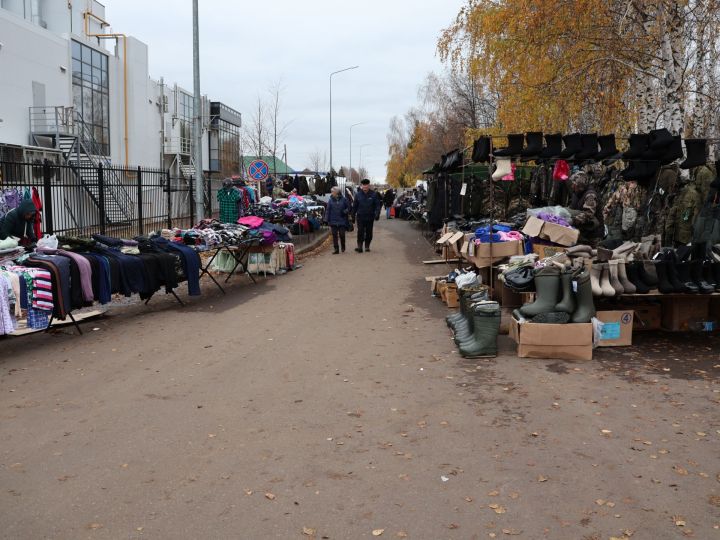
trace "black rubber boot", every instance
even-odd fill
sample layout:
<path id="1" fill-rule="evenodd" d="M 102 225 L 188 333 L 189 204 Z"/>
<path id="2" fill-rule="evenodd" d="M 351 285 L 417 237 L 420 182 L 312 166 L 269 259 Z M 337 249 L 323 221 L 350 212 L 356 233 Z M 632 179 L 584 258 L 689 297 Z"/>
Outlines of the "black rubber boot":
<path id="1" fill-rule="evenodd" d="M 682 262 L 675 265 L 676 270 L 678 279 L 684 288 L 685 290 L 681 292 L 694 293 L 698 293 L 700 289 L 698 284 L 694 282 L 693 278 L 690 271 L 690 263 L 686 262 Z"/>
<path id="2" fill-rule="evenodd" d="M 534 278 L 537 295 L 535 302 L 525 305 L 520 308 L 520 313 L 527 318 L 531 318 L 542 313 L 546 313 L 554 311 L 558 301 L 560 286 L 560 271 L 558 267 L 552 266 L 548 266 L 539 270 Z"/>
<path id="3" fill-rule="evenodd" d="M 501 318 L 500 305 L 496 302 L 482 302 L 473 306 L 473 323 L 474 331 L 473 335 L 474 339 L 469 343 L 460 346 L 460 352 L 463 357 L 472 358 L 493 356 L 497 356 L 497 338 L 499 330 Z"/>
<path id="4" fill-rule="evenodd" d="M 589 323 L 596 313 L 593 299 L 592 286 L 590 280 L 590 275 L 587 271 L 583 271 L 576 279 L 577 283 L 576 301 L 577 307 L 570 320 L 571 323 Z"/>
<path id="5" fill-rule="evenodd" d="M 655 265 L 655 261 L 649 260 L 645 260 L 639 263 L 638 270 L 638 275 L 643 282 L 651 289 L 658 287 L 658 278 L 656 269 Z"/>
<path id="6" fill-rule="evenodd" d="M 626 270 L 627 276 L 629 280 L 635 287 L 635 292 L 638 294 L 645 294 L 649 293 L 650 289 L 649 285 L 645 283 L 643 279 L 640 278 L 639 273 L 639 268 L 643 266 L 643 263 L 635 261 L 637 262 L 626 263 Z"/>
<path id="7" fill-rule="evenodd" d="M 669 279 L 667 271 L 667 265 L 666 261 L 661 260 L 657 261 L 655 267 L 657 272 L 658 278 L 658 289 L 660 293 L 665 294 L 675 293 L 675 287 Z"/>
<path id="8" fill-rule="evenodd" d="M 684 282 L 680 278 L 678 271 L 679 265 L 673 260 L 669 259 L 665 261 L 665 264 L 667 279 L 671 284 L 673 288 L 673 292 L 682 293 L 686 293 L 691 292 L 686 286 Z"/>
<path id="9" fill-rule="evenodd" d="M 713 262 L 711 264 L 714 277 L 717 284 L 716 286 L 716 290 L 720 291 L 720 262 Z"/>
<path id="10" fill-rule="evenodd" d="M 690 276 L 693 282 L 698 288 L 700 293 L 707 294 L 713 293 L 715 289 L 714 285 L 710 285 L 709 283 L 705 281 L 703 274 L 702 261 L 696 260 L 688 263 L 690 272 Z"/>
<path id="11" fill-rule="evenodd" d="M 555 307 L 554 312 L 564 312 L 571 315 L 575 310 L 576 305 L 573 293 L 572 283 L 574 275 L 574 272 L 565 270 L 561 275 L 561 287 L 562 299 Z"/>

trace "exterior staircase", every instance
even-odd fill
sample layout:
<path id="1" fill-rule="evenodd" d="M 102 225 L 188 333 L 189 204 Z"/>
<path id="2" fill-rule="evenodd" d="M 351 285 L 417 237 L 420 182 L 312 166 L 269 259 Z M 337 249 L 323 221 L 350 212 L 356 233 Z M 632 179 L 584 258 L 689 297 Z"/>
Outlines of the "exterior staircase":
<path id="1" fill-rule="evenodd" d="M 129 222 L 133 216 L 132 200 L 118 170 L 113 167 L 108 157 L 104 155 L 92 133 L 85 123 L 80 113 L 71 108 L 63 107 L 32 107 L 30 113 L 32 137 L 51 137 L 56 148 L 62 152 L 63 156 L 74 172 L 77 179 L 89 195 L 93 202 L 101 212 L 104 206 L 106 224 L 117 225 Z M 103 189 L 101 194 L 99 173 L 101 166 L 103 171 Z"/>

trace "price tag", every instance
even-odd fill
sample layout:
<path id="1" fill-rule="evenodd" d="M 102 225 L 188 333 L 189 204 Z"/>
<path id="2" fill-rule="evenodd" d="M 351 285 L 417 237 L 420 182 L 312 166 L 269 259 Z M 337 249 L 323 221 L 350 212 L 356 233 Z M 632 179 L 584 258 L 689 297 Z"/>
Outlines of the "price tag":
<path id="1" fill-rule="evenodd" d="M 460 195 L 465 197 L 467 188 L 467 183 L 463 183 L 461 188 Z"/>

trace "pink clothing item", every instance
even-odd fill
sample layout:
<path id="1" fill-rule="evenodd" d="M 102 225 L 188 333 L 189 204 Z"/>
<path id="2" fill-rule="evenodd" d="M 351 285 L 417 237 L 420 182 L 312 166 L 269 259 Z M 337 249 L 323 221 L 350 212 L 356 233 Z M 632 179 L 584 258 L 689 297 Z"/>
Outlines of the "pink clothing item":
<path id="1" fill-rule="evenodd" d="M 512 162 L 511 167 L 511 173 L 502 177 L 501 180 L 504 181 L 514 181 L 515 179 L 516 164 Z"/>
<path id="2" fill-rule="evenodd" d="M 553 179 L 556 181 L 567 181 L 569 177 L 569 164 L 564 160 L 557 160 L 554 167 L 553 174 Z"/>
<path id="3" fill-rule="evenodd" d="M 248 227 L 252 229 L 258 228 L 264 223 L 264 219 L 256 216 L 246 216 L 238 219 L 237 223 Z"/>
<path id="4" fill-rule="evenodd" d="M 499 232 L 497 233 L 502 241 L 523 241 L 523 237 L 521 233 L 517 231 L 511 231 L 507 232 Z"/>
<path id="5" fill-rule="evenodd" d="M 58 254 L 69 258 L 75 261 L 79 269 L 80 277 L 80 283 L 82 292 L 83 300 L 90 303 L 94 302 L 94 296 L 92 286 L 92 267 L 89 261 L 84 257 L 78 254 L 60 249 L 56 251 Z"/>

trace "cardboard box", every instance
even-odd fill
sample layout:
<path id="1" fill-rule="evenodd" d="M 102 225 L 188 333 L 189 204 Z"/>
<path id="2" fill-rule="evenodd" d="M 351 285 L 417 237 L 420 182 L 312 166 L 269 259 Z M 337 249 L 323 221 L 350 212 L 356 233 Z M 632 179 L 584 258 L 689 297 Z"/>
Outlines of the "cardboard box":
<path id="1" fill-rule="evenodd" d="M 473 242 L 469 242 L 467 251 L 464 255 L 468 260 L 480 268 L 491 266 L 496 262 L 515 255 L 524 255 L 524 249 L 523 242 L 519 241 L 507 241 L 509 242 L 487 243 L 476 244 Z"/>
<path id="2" fill-rule="evenodd" d="M 568 250 L 566 247 L 550 245 L 542 244 L 533 244 L 533 252 L 537 254 L 542 259 L 551 257 L 560 253 L 564 253 Z"/>
<path id="3" fill-rule="evenodd" d="M 692 297 L 676 296 L 672 296 L 665 298 L 661 297 L 662 309 L 662 328 L 671 331 L 685 331 L 690 329 L 693 324 L 710 320 L 710 297 L 699 295 L 693 295 Z"/>
<path id="4" fill-rule="evenodd" d="M 539 358 L 573 360 L 592 360 L 593 340 L 593 323 L 563 324 L 541 324 L 529 322 L 519 323 L 514 317 L 510 322 L 510 336 L 518 345 L 518 356 L 522 358 Z"/>
<path id="5" fill-rule="evenodd" d="M 504 285 L 496 274 L 494 284 L 494 300 L 498 301 L 503 308 L 514 308 L 523 305 L 521 294 L 514 291 Z"/>
<path id="6" fill-rule="evenodd" d="M 599 347 L 605 347 L 628 346 L 632 345 L 632 340 L 634 313 L 633 310 L 619 310 L 617 311 L 598 311 L 596 315 L 597 319 L 604 323 L 602 329 L 600 339 L 595 345 Z"/>
<path id="7" fill-rule="evenodd" d="M 634 311 L 633 326 L 633 332 L 642 331 L 657 330 L 661 329 L 662 321 L 662 309 L 660 304 L 640 304 L 638 305 L 632 305 L 630 308 Z"/>
<path id="8" fill-rule="evenodd" d="M 546 222 L 534 216 L 530 216 L 523 229 L 522 232 L 529 236 L 544 239 L 563 246 L 572 246 L 576 244 L 579 236 L 579 230 L 551 223 Z"/>
<path id="9" fill-rule="evenodd" d="M 455 308 L 459 307 L 459 297 L 458 292 L 457 285 L 453 284 L 448 284 L 445 293 L 445 300 L 448 308 Z"/>

